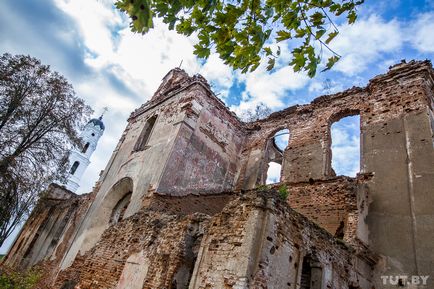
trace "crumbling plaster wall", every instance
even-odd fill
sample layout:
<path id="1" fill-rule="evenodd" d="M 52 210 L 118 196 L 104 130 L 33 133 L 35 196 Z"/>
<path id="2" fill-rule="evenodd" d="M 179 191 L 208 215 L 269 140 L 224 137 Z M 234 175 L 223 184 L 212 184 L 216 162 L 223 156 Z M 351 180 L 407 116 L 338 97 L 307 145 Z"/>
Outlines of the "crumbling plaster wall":
<path id="1" fill-rule="evenodd" d="M 50 264 L 54 276 L 57 269 L 58 264 L 71 244 L 73 239 L 72 237 L 83 219 L 93 199 L 92 194 L 78 196 L 62 187 L 52 183 L 45 193 L 22 228 L 20 233 L 2 262 L 2 265 L 23 270 L 28 268 L 42 261 Z"/>
<path id="2" fill-rule="evenodd" d="M 432 110 L 434 87 L 432 67 L 428 62 L 395 66 L 388 74 L 373 79 L 370 86 L 371 94 L 376 96 L 377 101 L 371 104 L 368 117 L 363 120 L 365 129 L 362 133 L 362 147 L 363 170 L 373 172 L 373 178 L 368 184 L 370 192 L 369 212 L 366 219 L 369 230 L 369 242 L 374 250 L 385 256 L 386 260 L 383 268 L 377 270 L 378 275 L 395 275 L 399 273 L 409 275 L 430 275 L 434 270 L 434 229 L 434 152 L 432 140 L 433 131 L 429 121 Z M 434 278 L 429 278 L 427 288 L 434 287 Z"/>
<path id="3" fill-rule="evenodd" d="M 112 226 L 105 231 L 101 239 L 91 250 L 76 258 L 72 266 L 60 273 L 54 285 L 44 284 L 53 288 L 60 288 L 66 284 L 71 284 L 77 288 L 115 288 L 119 289 L 166 288 L 176 289 L 187 288 L 297 288 L 301 280 L 301 269 L 304 255 L 310 254 L 315 257 L 321 273 L 316 280 L 323 283 L 322 288 L 348 288 L 349 284 L 365 289 L 370 289 L 371 267 L 376 258 L 364 247 L 351 248 L 284 204 L 275 191 L 270 193 L 258 192 L 251 192 L 236 197 L 229 203 L 226 195 L 207 196 L 202 199 L 204 206 L 203 213 L 189 213 L 189 207 L 177 212 L 177 204 L 191 197 L 163 197 L 161 204 L 168 207 L 163 211 L 155 207 L 146 208 Z M 226 199 L 218 212 L 211 209 L 217 198 Z"/>
<path id="4" fill-rule="evenodd" d="M 232 190 L 239 171 L 240 153 L 244 139 L 244 134 L 239 122 L 218 99 L 212 96 L 204 81 L 189 88 L 184 104 L 188 109 L 187 119 L 182 124 L 174 146 L 156 192 L 177 195 L 215 193 Z"/>
<path id="5" fill-rule="evenodd" d="M 316 257 L 321 274 L 318 281 L 323 285 L 315 288 L 346 288 L 350 285 L 359 286 L 364 289 L 371 289 L 371 266 L 375 263 L 375 259 L 364 247 L 363 252 L 346 246 L 324 230 L 291 209 L 278 199 L 276 191 L 272 193 L 251 193 L 243 195 L 227 205 L 223 211 L 210 220 L 207 232 L 204 234 L 189 289 L 204 288 L 300 288 L 302 262 L 304 257 L 309 254 Z"/>
<path id="6" fill-rule="evenodd" d="M 360 239 L 384 259 L 377 265 L 373 281 L 378 288 L 387 288 L 382 285 L 380 275 L 428 275 L 433 271 L 434 183 L 434 162 L 433 71 L 430 62 L 413 62 L 394 66 L 387 74 L 374 78 L 366 88 L 355 88 L 334 95 L 319 97 L 310 104 L 292 107 L 273 114 L 266 119 L 250 123 L 242 123 L 213 95 L 204 79 L 199 76 L 189 77 L 185 72 L 175 69 L 168 74 L 152 99 L 133 113 L 123 135 L 98 183 L 95 200 L 87 213 L 82 215 L 84 220 L 68 240 L 73 245 L 64 247 L 68 253 L 62 262 L 62 268 L 79 268 L 84 260 L 101 249 L 99 241 L 109 246 L 104 238 L 118 238 L 112 228 L 123 230 L 121 225 L 109 226 L 108 217 L 116 204 L 127 192 L 132 191 L 132 198 L 124 217 L 132 217 L 144 208 L 156 205 L 151 200 L 153 195 L 179 196 L 215 194 L 219 192 L 254 188 L 264 182 L 264 171 L 272 154 L 267 147 L 276 130 L 288 128 L 290 133 L 289 144 L 283 152 L 282 181 L 288 185 L 289 195 L 288 204 L 333 234 L 339 233 L 340 225 L 344 222 L 343 239 L 357 247 Z M 235 228 L 244 238 L 228 245 L 240 259 L 227 263 L 235 273 L 237 282 L 231 285 L 253 282 L 280 282 L 276 276 L 282 273 L 274 264 L 283 264 L 279 256 L 292 252 L 300 258 L 306 252 L 313 251 L 311 246 L 317 232 L 305 235 L 303 250 L 290 246 L 293 235 L 287 237 L 284 253 L 276 255 L 268 251 L 269 268 L 252 279 L 251 271 L 257 266 L 245 258 L 249 253 L 260 261 L 267 253 L 250 251 L 263 246 L 263 230 L 275 235 L 274 226 L 281 219 L 265 209 L 249 210 L 239 221 L 244 224 Z M 335 177 L 331 166 L 330 125 L 341 118 L 360 113 L 361 125 L 361 173 L 357 179 Z M 146 122 L 158 114 L 153 131 L 145 148 L 139 151 L 133 150 Z M 143 264 L 143 270 L 150 270 L 140 250 L 131 255 L 125 254 L 122 258 Z M 121 276 L 117 266 L 113 279 L 132 280 L 134 268 L 129 269 Z M 222 247 L 215 247 L 212 257 L 226 261 L 230 257 Z M 342 280 L 332 274 L 327 280 L 339 286 L 354 278 L 346 275 Z M 332 272 L 326 256 L 333 256 L 328 249 L 324 258 L 324 272 Z M 287 278 L 290 285 L 297 281 L 293 271 Z M 21 235 L 35 234 L 40 225 L 36 226 Z M 227 275 L 209 276 L 211 283 Z M 200 281 L 207 273 L 193 275 Z M 226 212 L 219 217 L 229 219 L 231 215 Z M 287 228 L 276 235 L 286 234 Z M 200 254 L 211 254 L 208 249 Z M 244 235 L 246 230 L 252 233 L 248 236 Z"/>
<path id="7" fill-rule="evenodd" d="M 330 125 L 344 116 L 359 114 L 361 121 L 361 174 L 372 174 L 372 178 L 361 188 L 369 201 L 364 210 L 356 217 L 367 226 L 358 226 L 359 239 L 363 240 L 386 259 L 384 266 L 377 270 L 379 275 L 428 275 L 433 271 L 434 249 L 433 241 L 434 215 L 434 161 L 433 136 L 433 71 L 430 61 L 413 62 L 393 66 L 387 74 L 379 76 L 371 80 L 366 88 L 355 88 L 334 95 L 321 97 L 306 105 L 296 106 L 274 113 L 269 118 L 246 125 L 249 133 L 243 153 L 242 175 L 237 184 L 237 188 L 252 188 L 261 184 L 264 178 L 260 177 L 266 169 L 267 162 L 265 149 L 268 139 L 272 137 L 277 130 L 288 128 L 290 133 L 289 145 L 284 151 L 281 180 L 293 183 L 333 178 L 334 173 L 331 167 L 331 150 Z M 430 286 L 434 286 L 434 277 L 430 281 Z M 382 282 L 378 275 L 376 281 Z M 381 288 L 382 284 L 376 284 Z"/>
<path id="8" fill-rule="evenodd" d="M 206 81 L 200 76 L 189 77 L 185 72 L 176 69 L 167 75 L 154 97 L 130 116 L 128 124 L 100 180 L 100 188 L 84 222 L 75 238 L 74 242 L 62 264 L 62 268 L 68 267 L 77 255 L 88 251 L 100 238 L 102 233 L 109 225 L 109 215 L 115 204 L 128 192 L 132 192 L 131 200 L 123 217 L 127 217 L 139 211 L 145 204 L 144 200 L 153 193 L 176 195 L 216 193 L 232 189 L 239 167 L 239 153 L 244 136 L 235 116 L 227 110 L 223 103 L 213 96 Z M 143 151 L 134 149 L 147 121 L 154 116 L 158 116 Z M 131 185 L 127 188 L 120 188 L 126 179 Z"/>

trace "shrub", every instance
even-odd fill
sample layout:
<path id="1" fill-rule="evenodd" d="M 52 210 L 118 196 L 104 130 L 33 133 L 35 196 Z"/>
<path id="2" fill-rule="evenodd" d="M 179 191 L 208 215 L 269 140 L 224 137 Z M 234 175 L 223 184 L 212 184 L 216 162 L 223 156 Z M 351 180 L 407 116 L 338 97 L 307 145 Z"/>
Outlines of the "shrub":
<path id="1" fill-rule="evenodd" d="M 289 194 L 287 186 L 284 184 L 280 186 L 278 190 L 279 197 L 284 200 L 286 200 Z"/>
<path id="2" fill-rule="evenodd" d="M 0 289 L 30 289 L 34 287 L 37 283 L 41 277 L 41 272 L 34 270 L 30 270 L 23 272 L 1 272 L 0 279 Z"/>

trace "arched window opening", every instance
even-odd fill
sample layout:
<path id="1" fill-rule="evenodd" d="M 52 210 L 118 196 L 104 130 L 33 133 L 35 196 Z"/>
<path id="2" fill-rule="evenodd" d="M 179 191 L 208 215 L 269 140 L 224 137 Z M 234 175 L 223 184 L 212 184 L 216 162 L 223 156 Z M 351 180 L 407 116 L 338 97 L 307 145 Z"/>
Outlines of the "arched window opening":
<path id="1" fill-rule="evenodd" d="M 360 116 L 358 115 L 341 118 L 339 121 L 333 123 L 331 127 L 331 163 L 332 169 L 335 175 L 343 175 L 353 177 L 360 171 Z"/>
<path id="2" fill-rule="evenodd" d="M 273 136 L 275 146 L 281 151 L 283 152 L 286 148 L 288 146 L 289 140 L 289 130 L 287 129 L 283 129 L 278 131 L 274 134 L 274 138 Z"/>
<path id="3" fill-rule="evenodd" d="M 280 182 L 281 170 L 282 167 L 281 164 L 274 162 L 269 162 L 268 165 L 268 167 L 266 179 L 266 184 L 272 184 Z"/>
<path id="4" fill-rule="evenodd" d="M 75 161 L 71 167 L 70 172 L 71 176 L 72 174 L 73 176 L 76 171 L 79 165 L 79 162 L 77 161 Z"/>
<path id="5" fill-rule="evenodd" d="M 283 158 L 283 153 L 288 145 L 289 139 L 289 129 L 281 129 L 268 138 L 265 149 L 264 163 L 263 168 L 261 175 L 261 184 L 271 184 L 280 182 L 281 173 Z"/>
<path id="6" fill-rule="evenodd" d="M 128 192 L 122 199 L 118 201 L 113 210 L 110 219 L 110 224 L 114 224 L 120 221 L 124 216 L 126 210 L 130 202 L 131 197 L 132 193 L 130 192 Z"/>
<path id="7" fill-rule="evenodd" d="M 144 150 L 149 140 L 157 118 L 157 115 L 154 116 L 147 120 L 144 127 L 141 132 L 139 137 L 134 147 L 134 151 L 139 151 Z"/>
<path id="8" fill-rule="evenodd" d="M 88 150 L 90 144 L 88 141 L 83 148 L 82 151 L 82 153 L 86 153 L 87 149 Z"/>

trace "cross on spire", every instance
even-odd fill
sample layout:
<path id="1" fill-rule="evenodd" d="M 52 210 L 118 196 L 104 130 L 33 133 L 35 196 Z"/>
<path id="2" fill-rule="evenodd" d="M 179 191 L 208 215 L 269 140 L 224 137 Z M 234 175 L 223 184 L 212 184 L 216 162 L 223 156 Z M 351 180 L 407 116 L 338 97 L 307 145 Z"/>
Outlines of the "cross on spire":
<path id="1" fill-rule="evenodd" d="M 101 120 L 104 114 L 108 111 L 108 107 L 103 107 L 101 115 L 99 118 Z"/>

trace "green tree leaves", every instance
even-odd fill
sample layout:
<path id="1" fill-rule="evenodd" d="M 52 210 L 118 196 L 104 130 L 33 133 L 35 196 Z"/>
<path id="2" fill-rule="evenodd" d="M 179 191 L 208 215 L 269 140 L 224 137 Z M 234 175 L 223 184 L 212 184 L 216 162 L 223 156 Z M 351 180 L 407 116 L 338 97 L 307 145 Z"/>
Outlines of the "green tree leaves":
<path id="1" fill-rule="evenodd" d="M 336 19 L 345 15 L 347 23 L 351 24 L 357 20 L 357 6 L 362 4 L 364 0 L 268 0 L 264 1 L 256 0 L 198 0 L 175 0 L 171 1 L 155 0 L 117 0 L 116 7 L 130 16 L 132 32 L 147 33 L 154 25 L 153 19 L 158 17 L 168 24 L 169 28 L 187 36 L 197 32 L 199 41 L 194 47 L 194 53 L 201 58 L 208 58 L 211 51 L 215 51 L 225 63 L 244 72 L 256 70 L 263 58 L 267 58 L 267 69 L 272 70 L 276 64 L 276 60 L 280 55 L 280 46 L 274 51 L 266 44 L 274 41 L 286 45 L 288 40 L 293 42 L 292 59 L 288 64 L 292 66 L 295 71 L 306 71 L 310 77 L 314 76 L 323 57 L 323 50 L 328 50 L 331 55 L 328 59 L 324 70 L 330 69 L 341 57 L 328 46 L 339 32 L 332 19 Z"/>

